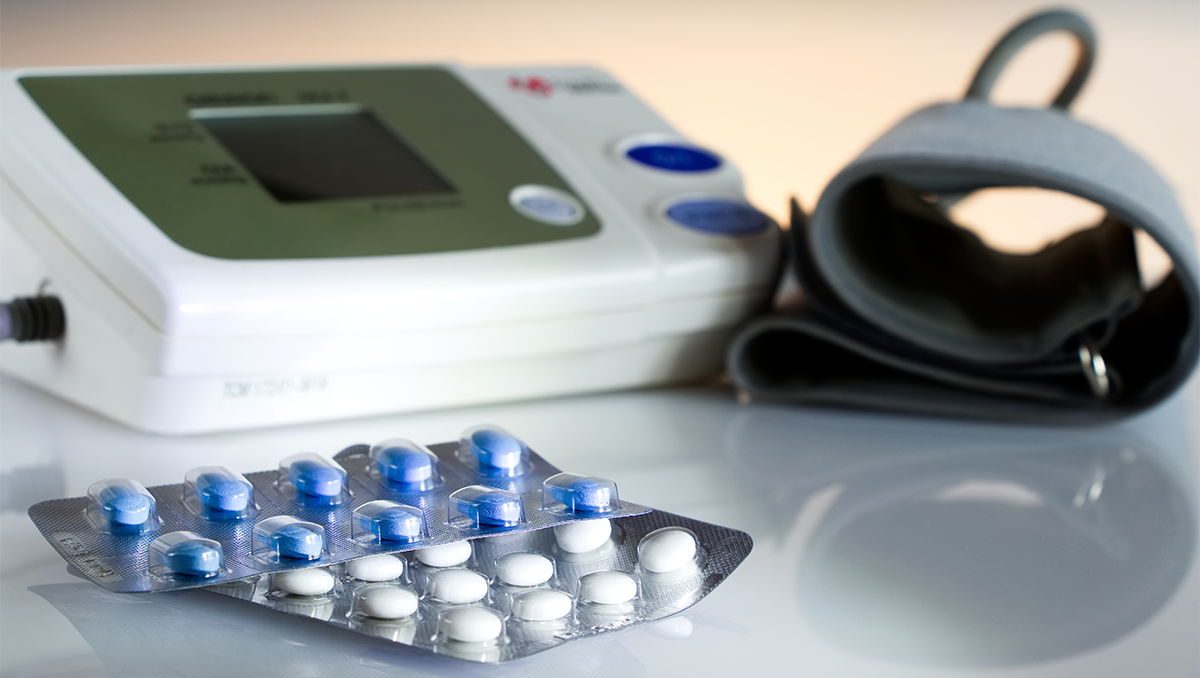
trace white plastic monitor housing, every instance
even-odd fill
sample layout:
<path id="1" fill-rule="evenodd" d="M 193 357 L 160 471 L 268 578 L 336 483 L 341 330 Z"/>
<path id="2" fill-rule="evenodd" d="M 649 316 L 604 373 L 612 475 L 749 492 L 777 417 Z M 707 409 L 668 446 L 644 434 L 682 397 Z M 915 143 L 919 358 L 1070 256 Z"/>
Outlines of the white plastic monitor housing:
<path id="1" fill-rule="evenodd" d="M 17 82 L 25 76 L 234 71 L 262 66 L 6 70 L 0 79 L 0 293 L 5 299 L 42 293 L 57 295 L 66 307 L 67 332 L 59 341 L 0 345 L 0 370 L 139 430 L 170 434 L 198 433 L 694 380 L 719 373 L 730 330 L 771 295 L 778 267 L 779 233 L 774 224 L 742 236 L 685 228 L 666 211 L 689 199 L 745 203 L 742 178 L 730 161 L 703 172 L 674 172 L 639 163 L 625 153 L 641 143 L 695 147 L 609 74 L 590 68 L 467 68 L 443 65 L 498 114 L 568 183 L 603 226 L 592 236 L 546 243 L 427 254 L 306 259 L 234 260 L 201 255 L 171 241 L 75 148 Z"/>

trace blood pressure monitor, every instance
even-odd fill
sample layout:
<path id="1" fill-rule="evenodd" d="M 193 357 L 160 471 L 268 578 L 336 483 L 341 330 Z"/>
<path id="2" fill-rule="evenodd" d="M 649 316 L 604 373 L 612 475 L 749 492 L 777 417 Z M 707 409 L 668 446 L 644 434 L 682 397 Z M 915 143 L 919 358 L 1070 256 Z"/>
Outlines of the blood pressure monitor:
<path id="1" fill-rule="evenodd" d="M 56 295 L 66 310 L 67 333 L 55 343 L 0 346 L 2 371 L 139 429 L 165 433 L 203 432 L 673 382 L 717 373 L 731 328 L 772 293 L 778 261 L 778 228 L 746 202 L 739 171 L 721 155 L 687 141 L 610 75 L 588 68 L 480 69 L 440 66 L 186 67 L 123 69 L 30 69 L 2 74 L 0 295 Z"/>

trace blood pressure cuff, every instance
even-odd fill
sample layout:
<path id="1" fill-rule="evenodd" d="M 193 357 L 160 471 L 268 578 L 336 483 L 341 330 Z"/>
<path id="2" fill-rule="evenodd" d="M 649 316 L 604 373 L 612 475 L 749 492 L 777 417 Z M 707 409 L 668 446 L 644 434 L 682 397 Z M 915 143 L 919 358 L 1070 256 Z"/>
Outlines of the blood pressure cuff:
<path id="1" fill-rule="evenodd" d="M 752 399 L 863 407 L 918 413 L 1023 421 L 1080 422 L 1105 420 L 1141 411 L 1168 396 L 1184 382 L 1200 356 L 1197 252 L 1188 224 L 1169 186 L 1147 162 L 1113 137 L 1071 117 L 1066 110 L 1086 78 L 1095 52 L 1091 27 L 1077 13 L 1053 11 L 1031 17 L 1008 33 L 986 58 L 963 101 L 919 109 L 878 139 L 829 183 L 809 221 L 793 202 L 790 242 L 794 272 L 804 295 L 801 305 L 753 320 L 738 333 L 727 356 L 735 385 Z M 945 208 L 974 191 L 994 187 L 1036 187 L 1076 195 L 1100 206 L 1108 213 L 1101 221 L 1028 256 L 998 252 L 950 219 Z M 1076 68 L 1052 106 L 1043 109 L 998 107 L 987 101 L 992 85 L 1010 57 L 1032 38 L 1056 29 L 1073 33 L 1080 47 Z M 1137 229 L 1151 236 L 1172 259 L 1172 272 L 1152 289 L 1143 289 L 1133 242 Z"/>

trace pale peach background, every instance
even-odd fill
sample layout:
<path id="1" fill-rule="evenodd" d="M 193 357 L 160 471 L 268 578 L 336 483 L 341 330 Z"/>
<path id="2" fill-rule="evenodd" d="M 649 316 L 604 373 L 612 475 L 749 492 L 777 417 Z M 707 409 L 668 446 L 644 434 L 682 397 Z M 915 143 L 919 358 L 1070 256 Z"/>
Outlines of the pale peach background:
<path id="1" fill-rule="evenodd" d="M 1005 27 L 1044 4 L 1023 0 L 991 2 L 851 0 L 840 4 L 778 0 L 615 0 L 597 4 L 555 0 L 258 0 L 5 0 L 0 11 L 0 64 L 5 66 L 214 62 L 459 62 L 469 65 L 592 64 L 612 72 L 691 138 L 722 152 L 743 169 L 752 201 L 782 219 L 790 195 L 811 209 L 828 179 L 878 134 L 919 105 L 960 96 L 984 52 Z M 1176 189 L 1193 226 L 1200 220 L 1200 4 L 1194 0 L 1161 0 L 1139 3 L 1090 0 L 1074 4 L 1094 21 L 1101 41 L 1097 68 L 1074 109 L 1080 117 L 1119 136 L 1159 168 Z M 1002 102 L 1044 102 L 1064 76 L 1073 48 L 1066 37 L 1048 36 L 1020 55 L 997 89 Z M 1034 206 L 995 200 L 974 210 L 998 244 L 1018 248 L 1087 216 L 1069 205 Z"/>

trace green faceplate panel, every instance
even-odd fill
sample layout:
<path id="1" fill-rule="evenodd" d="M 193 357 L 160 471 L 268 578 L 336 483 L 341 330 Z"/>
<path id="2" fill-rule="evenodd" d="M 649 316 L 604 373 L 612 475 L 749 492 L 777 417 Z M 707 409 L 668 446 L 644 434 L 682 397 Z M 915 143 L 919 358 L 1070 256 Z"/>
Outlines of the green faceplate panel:
<path id="1" fill-rule="evenodd" d="M 527 184 L 548 185 L 580 197 L 511 127 L 448 70 L 423 67 L 164 74 L 24 77 L 20 83 L 59 129 L 113 185 L 174 242 L 199 254 L 228 259 L 278 259 L 375 256 L 457 251 L 545 242 L 593 235 L 601 226 L 590 212 L 582 222 L 568 227 L 542 224 L 513 211 L 507 200 L 512 187 Z M 242 161 L 214 133 L 233 144 L 220 126 L 230 120 L 251 121 L 233 132 L 290 126 L 280 139 L 308 139 L 323 163 L 339 148 L 357 145 L 367 151 L 347 151 L 348 172 L 370 173 L 374 163 L 399 163 L 396 181 L 380 180 L 378 189 L 334 188 L 329 194 L 291 198 L 275 182 Z M 341 144 L 338 128 L 354 127 L 357 141 Z"/>

